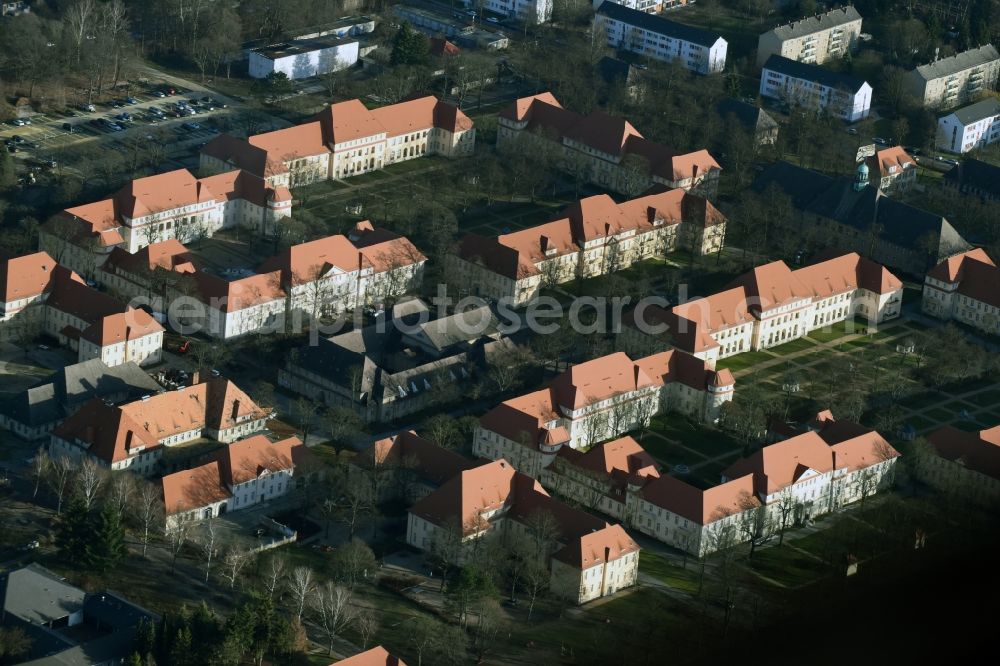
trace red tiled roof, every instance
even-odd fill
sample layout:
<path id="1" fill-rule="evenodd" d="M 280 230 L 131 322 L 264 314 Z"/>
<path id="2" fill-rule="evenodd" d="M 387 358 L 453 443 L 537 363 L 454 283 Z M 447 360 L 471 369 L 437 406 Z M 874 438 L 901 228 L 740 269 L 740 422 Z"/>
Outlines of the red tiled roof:
<path id="1" fill-rule="evenodd" d="M 577 538 L 569 540 L 569 543 L 555 554 L 555 558 L 582 570 L 614 561 L 626 555 L 640 550 L 639 546 L 626 532 L 619 524 L 606 526 L 596 531 L 585 534 Z"/>
<path id="2" fill-rule="evenodd" d="M 410 512 L 434 524 L 441 526 L 456 520 L 464 534 L 476 533 L 485 527 L 483 514 L 503 508 L 509 502 L 514 491 L 515 478 L 518 474 L 506 460 L 500 459 L 469 470 L 464 470 L 433 492 L 420 500 L 410 508 Z M 538 484 L 538 490 L 544 494 L 543 490 Z"/>
<path id="3" fill-rule="evenodd" d="M 171 239 L 150 244 L 133 253 L 129 253 L 125 249 L 117 247 L 112 250 L 101 269 L 112 273 L 115 269 L 134 274 L 140 274 L 158 268 L 174 271 L 185 272 L 193 272 L 196 259 L 179 240 Z"/>
<path id="4" fill-rule="evenodd" d="M 796 482 L 810 469 L 822 474 L 833 470 L 833 458 L 829 447 L 815 432 L 807 432 L 790 439 L 766 446 L 746 458 L 739 460 L 724 471 L 724 476 L 731 479 L 750 474 L 754 475 L 755 487 L 759 493 L 770 495 Z"/>
<path id="5" fill-rule="evenodd" d="M 379 645 L 373 648 L 354 656 L 336 662 L 329 666 L 407 666 L 402 660 L 392 655 Z"/>
<path id="6" fill-rule="evenodd" d="M 171 515 L 183 513 L 229 499 L 232 494 L 221 484 L 219 464 L 216 460 L 199 466 L 164 476 L 160 479 L 166 514 Z"/>
<path id="7" fill-rule="evenodd" d="M 256 435 L 229 444 L 216 454 L 222 481 L 226 485 L 232 487 L 258 478 L 263 474 L 276 472 L 293 468 L 296 449 L 304 446 L 296 436 L 273 442 L 263 435 Z"/>
<path id="8" fill-rule="evenodd" d="M 760 506 L 760 502 L 754 493 L 754 476 L 748 473 L 703 491 L 672 476 L 662 476 L 646 485 L 641 492 L 644 499 L 655 505 L 703 526 L 753 507 Z"/>
<path id="9" fill-rule="evenodd" d="M 223 312 L 233 312 L 260 304 L 285 298 L 286 294 L 282 287 L 281 272 L 276 270 L 250 276 L 245 278 L 229 281 L 214 275 L 200 271 L 193 274 L 198 296 L 204 303 L 210 303 L 214 300 L 218 305 L 218 309 Z"/>
<path id="10" fill-rule="evenodd" d="M 936 266 L 928 273 L 929 277 L 949 283 L 958 283 L 957 293 L 972 299 L 1000 308 L 1000 270 L 984 250 L 978 248 L 949 258 Z"/>
<path id="11" fill-rule="evenodd" d="M 391 437 L 378 440 L 368 449 L 352 459 L 360 465 L 370 466 L 373 462 L 378 465 L 395 464 L 412 464 L 415 472 L 435 485 L 440 485 L 467 469 L 474 467 L 477 463 L 419 436 L 412 431 L 406 431 Z"/>
<path id="12" fill-rule="evenodd" d="M 945 426 L 929 434 L 927 439 L 940 457 L 960 464 L 967 468 L 1000 481 L 1000 425 L 974 433 L 966 432 L 950 426 Z"/>
<path id="13" fill-rule="evenodd" d="M 0 284 L 3 290 L 3 301 L 7 303 L 17 300 L 39 296 L 50 289 L 53 275 L 57 266 L 55 261 L 47 252 L 37 252 L 33 254 L 7 259 L 0 261 Z"/>
<path id="14" fill-rule="evenodd" d="M 897 173 L 901 173 L 906 169 L 914 169 L 917 165 L 916 161 L 910 156 L 906 152 L 901 146 L 895 146 L 878 151 L 867 160 L 869 167 L 883 177 L 890 176 L 890 167 L 896 167 Z"/>
<path id="15" fill-rule="evenodd" d="M 159 440 L 177 434 L 202 429 L 225 430 L 245 421 L 264 417 L 267 413 L 256 405 L 246 393 L 225 378 L 214 378 L 196 385 L 155 395 L 120 406 L 109 406 L 97 398 L 87 403 L 56 428 L 55 435 L 70 442 L 79 440 L 88 445 L 88 452 L 109 463 L 122 461 L 133 455 L 136 447 L 152 448 L 159 445 Z"/>
<path id="16" fill-rule="evenodd" d="M 81 337 L 101 347 L 128 341 L 163 332 L 163 327 L 144 310 L 131 308 L 125 312 L 114 314 L 104 317 L 92 324 L 82 332 Z"/>

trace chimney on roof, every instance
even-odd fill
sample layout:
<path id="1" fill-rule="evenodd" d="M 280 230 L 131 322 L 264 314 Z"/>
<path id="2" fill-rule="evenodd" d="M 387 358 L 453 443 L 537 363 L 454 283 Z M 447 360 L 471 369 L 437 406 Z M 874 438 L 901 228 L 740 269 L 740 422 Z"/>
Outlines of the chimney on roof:
<path id="1" fill-rule="evenodd" d="M 232 404 L 232 408 L 231 419 L 235 421 L 237 418 L 239 411 L 240 403 L 240 399 L 234 399 Z"/>
<path id="2" fill-rule="evenodd" d="M 697 180 L 698 175 L 699 171 L 699 168 L 697 164 L 694 164 L 692 168 L 692 179 L 693 181 Z"/>
<path id="3" fill-rule="evenodd" d="M 124 445 L 126 451 L 130 451 L 132 447 L 132 443 L 134 435 L 133 430 L 128 430 L 126 433 Z"/>

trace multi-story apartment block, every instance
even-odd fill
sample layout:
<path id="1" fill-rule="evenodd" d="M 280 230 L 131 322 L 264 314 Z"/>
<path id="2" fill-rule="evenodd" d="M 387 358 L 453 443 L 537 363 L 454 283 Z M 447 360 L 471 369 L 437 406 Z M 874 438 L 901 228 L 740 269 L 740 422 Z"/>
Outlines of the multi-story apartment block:
<path id="1" fill-rule="evenodd" d="M 491 459 L 505 458 L 516 462 L 518 469 L 537 478 L 543 469 L 551 464 L 562 448 L 580 449 L 619 436 L 648 422 L 654 415 L 668 411 L 680 413 L 700 421 L 711 422 L 717 420 L 722 405 L 734 397 L 735 381 L 729 370 L 715 371 L 704 361 L 685 352 L 671 350 L 634 361 L 621 352 L 578 364 L 555 378 L 549 386 L 502 403 L 483 416 L 474 436 L 473 453 Z"/>
<path id="2" fill-rule="evenodd" d="M 46 252 L 37 253 L 0 262 L 0 285 L 4 301 L 0 303 L 0 338 L 30 339 L 40 333 L 47 333 L 78 353 L 78 361 L 99 359 L 111 367 L 132 361 L 141 365 L 160 362 L 164 328 L 145 311 L 133 308 L 90 286 L 74 272 L 60 265 Z"/>
<path id="3" fill-rule="evenodd" d="M 808 250 L 836 250 L 858 252 L 875 261 L 914 275 L 923 275 L 930 266 L 957 252 L 966 250 L 971 247 L 942 215 L 916 208 L 896 198 L 885 196 L 869 179 L 869 167 L 863 163 L 858 166 L 855 178 L 833 177 L 780 160 L 768 168 L 754 181 L 753 188 L 760 195 L 773 188 L 787 196 L 795 213 L 782 228 L 781 233 L 797 239 Z"/>
<path id="4" fill-rule="evenodd" d="M 490 539 L 502 540 L 530 536 L 536 516 L 550 515 L 559 527 L 554 550 L 539 549 L 535 556 L 551 569 L 549 589 L 556 595 L 578 604 L 607 596 L 637 583 L 639 547 L 618 524 L 613 525 L 553 499 L 537 481 L 516 470 L 504 459 L 462 471 L 413 505 L 409 510 L 406 536 L 407 544 L 422 550 L 431 550 L 436 542 L 446 538 L 459 540 L 463 562 L 471 559 L 478 549 L 490 548 Z"/>
<path id="5" fill-rule="evenodd" d="M 582 180 L 631 196 L 636 196 L 656 184 L 692 191 L 711 198 L 717 190 L 721 167 L 706 149 L 681 155 L 662 145 L 645 138 L 626 120 L 595 111 L 584 117 L 563 108 L 550 92 L 519 99 L 500 113 L 498 122 L 497 145 L 499 151 L 555 151 L 561 168 Z"/>
<path id="6" fill-rule="evenodd" d="M 939 150 L 962 154 L 1000 141 L 1000 100 L 994 97 L 989 97 L 939 118 L 938 123 L 936 146 Z"/>
<path id="7" fill-rule="evenodd" d="M 472 122 L 460 109 L 428 96 L 368 111 L 358 99 L 332 104 L 306 124 L 256 135 L 244 140 L 228 135 L 219 135 L 202 149 L 200 165 L 205 171 L 218 172 L 239 168 L 264 179 L 270 187 L 293 187 L 331 179 L 340 179 L 382 169 L 388 165 L 426 155 L 456 157 L 472 155 L 474 149 L 475 133 Z"/>
<path id="8" fill-rule="evenodd" d="M 923 288 L 922 309 L 925 313 L 944 320 L 955 320 L 992 335 L 1000 335 L 1000 270 L 984 250 L 978 248 L 951 257 L 937 265 L 927 273 Z"/>
<path id="9" fill-rule="evenodd" d="M 995 507 L 1000 498 L 1000 425 L 972 433 L 963 431 L 951 426 L 944 426 L 926 436 L 932 450 L 923 453 L 918 465 L 919 475 L 925 482 L 941 490 L 963 497 L 972 502 L 991 508 Z"/>
<path id="10" fill-rule="evenodd" d="M 930 108 L 949 108 L 974 101 L 985 92 L 995 89 L 1000 71 L 1000 54 L 994 46 L 989 44 L 920 66 L 907 73 L 905 80 L 906 90 L 922 106 Z"/>
<path id="11" fill-rule="evenodd" d="M 854 122 L 868 117 L 872 98 L 872 87 L 865 81 L 817 66 L 793 60 L 777 55 L 771 55 L 763 65 L 759 92 L 761 96 L 779 100 L 786 103 L 824 112 L 848 122 Z"/>
<path id="12" fill-rule="evenodd" d="M 465 7 L 484 10 L 515 20 L 525 22 L 529 24 L 539 24 L 548 22 L 552 17 L 553 0 L 463 0 Z"/>
<path id="13" fill-rule="evenodd" d="M 891 483 L 898 453 L 876 432 L 857 424 L 835 421 L 829 412 L 821 412 L 806 431 L 764 448 L 726 469 L 720 483 L 704 490 L 675 477 L 660 473 L 654 460 L 630 437 L 594 446 L 585 453 L 563 448 L 539 478 L 543 484 L 561 495 L 620 520 L 623 525 L 699 557 L 747 540 L 758 529 L 762 538 L 784 528 L 803 524 L 806 519 L 876 494 Z"/>
<path id="14" fill-rule="evenodd" d="M 897 317 L 901 312 L 903 283 L 882 266 L 853 252 L 792 271 L 782 260 L 763 265 L 740 277 L 730 289 L 680 304 L 668 311 L 656 306 L 647 307 L 642 315 L 645 325 L 661 324 L 662 332 L 674 347 L 704 359 L 708 367 L 714 368 L 716 360 L 747 351 L 766 349 L 806 336 L 810 331 L 823 328 L 856 316 L 865 317 L 873 325 Z"/>
<path id="15" fill-rule="evenodd" d="M 657 14 L 667 9 L 674 8 L 686 4 L 686 0 L 615 0 L 617 4 L 632 9 L 651 14 Z M 593 8 L 596 12 L 601 5 L 612 0 L 593 0 Z"/>
<path id="16" fill-rule="evenodd" d="M 869 169 L 869 178 L 878 177 L 879 181 L 878 188 L 882 191 L 887 193 L 908 191 L 916 181 L 917 173 L 917 163 L 902 147 L 897 146 L 877 151 L 871 157 L 867 158 L 866 163 Z"/>
<path id="17" fill-rule="evenodd" d="M 725 69 L 728 42 L 716 33 L 666 19 L 639 9 L 635 9 L 610 1 L 601 4 L 595 15 L 594 30 L 596 35 L 605 34 L 609 47 L 667 62 L 675 62 L 692 71 L 701 74 L 719 73 Z"/>
<path id="18" fill-rule="evenodd" d="M 296 468 L 305 456 L 305 446 L 296 436 L 273 442 L 263 435 L 255 435 L 231 443 L 210 455 L 211 460 L 192 468 L 163 476 L 160 481 L 166 515 L 165 531 L 170 532 L 180 526 L 271 501 L 286 494 L 295 487 Z"/>
<path id="19" fill-rule="evenodd" d="M 240 226 L 261 234 L 271 232 L 280 219 L 291 215 L 292 196 L 284 186 L 267 186 L 263 180 L 246 172 L 230 170 L 207 178 L 195 178 L 186 168 L 131 181 L 109 199 L 65 210 L 41 227 L 39 245 L 60 262 L 92 280 L 109 253 L 118 246 L 131 254 L 152 243 L 172 239 L 187 242 L 210 236 L 220 229 Z"/>
<path id="20" fill-rule="evenodd" d="M 49 449 L 52 456 L 66 456 L 75 460 L 87 456 L 111 470 L 129 470 L 148 476 L 161 471 L 159 463 L 166 448 L 187 443 L 204 437 L 223 443 L 230 443 L 261 431 L 269 415 L 268 411 L 257 406 L 250 397 L 228 379 L 214 378 L 199 383 L 196 372 L 191 385 L 172 391 L 149 396 L 123 405 L 110 405 L 99 399 L 89 401 L 53 431 Z"/>
<path id="21" fill-rule="evenodd" d="M 617 204 L 607 195 L 597 195 L 583 199 L 569 207 L 559 219 L 537 226 L 491 238 L 470 234 L 461 239 L 457 255 L 448 257 L 454 281 L 460 290 L 520 306 L 535 299 L 543 288 L 577 279 L 609 274 L 650 258 L 662 256 L 679 248 L 701 255 L 717 252 L 724 243 L 726 219 L 712 204 L 700 196 L 678 189 L 641 197 Z"/>
<path id="22" fill-rule="evenodd" d="M 759 36 L 757 52 L 757 66 L 761 67 L 773 54 L 804 63 L 819 64 L 840 57 L 856 49 L 862 29 L 862 17 L 852 5 L 846 7 L 834 9 L 825 13 L 803 18 L 777 27 Z"/>

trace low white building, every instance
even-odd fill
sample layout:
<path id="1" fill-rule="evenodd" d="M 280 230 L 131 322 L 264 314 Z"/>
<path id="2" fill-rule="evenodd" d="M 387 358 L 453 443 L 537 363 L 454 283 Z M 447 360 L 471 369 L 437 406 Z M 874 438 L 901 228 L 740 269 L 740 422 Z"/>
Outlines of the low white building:
<path id="1" fill-rule="evenodd" d="M 291 80 L 307 78 L 348 68 L 356 64 L 359 58 L 359 43 L 356 39 L 336 37 L 332 35 L 307 39 L 297 39 L 252 49 L 249 54 L 249 75 L 253 78 L 265 78 L 274 73 L 282 72 Z"/>
<path id="2" fill-rule="evenodd" d="M 824 112 L 851 123 L 868 117 L 872 100 L 872 87 L 865 81 L 818 66 L 800 62 L 772 54 L 764 64 L 759 90 L 760 95 L 792 105 Z"/>
<path id="3" fill-rule="evenodd" d="M 728 42 L 715 33 L 666 19 L 643 10 L 608 1 L 601 4 L 597 10 L 594 21 L 595 34 L 605 33 L 609 47 L 626 51 L 661 61 L 679 63 L 686 68 L 700 74 L 721 73 L 725 68 Z"/>
<path id="4" fill-rule="evenodd" d="M 648 423 L 653 416 L 670 411 L 680 413 L 700 421 L 712 422 L 718 419 L 721 406 L 734 397 L 735 381 L 729 370 L 713 371 L 704 361 L 684 352 L 672 350 L 634 361 L 621 352 L 578 364 L 561 374 L 546 388 L 503 402 L 483 416 L 474 436 L 473 453 L 491 459 L 505 458 L 514 462 L 519 470 L 536 478 L 552 463 L 562 448 L 580 449 L 620 435 Z"/>
<path id="5" fill-rule="evenodd" d="M 537 481 L 517 471 L 503 459 L 460 472 L 438 488 L 415 503 L 409 510 L 406 531 L 406 544 L 424 551 L 433 551 L 443 539 L 454 540 L 460 544 L 460 561 L 471 560 L 477 549 L 488 549 L 512 537 L 521 537 L 532 543 L 532 525 L 538 515 L 548 515 L 557 523 L 554 552 L 541 548 L 533 554 L 550 570 L 550 588 L 553 594 L 578 604 L 604 597 L 636 584 L 640 549 L 620 525 L 609 523 L 553 499 Z"/>
<path id="6" fill-rule="evenodd" d="M 193 468 L 162 476 L 161 483 L 166 515 L 165 531 L 169 532 L 184 524 L 216 517 L 229 512 L 245 509 L 281 497 L 293 489 L 296 466 L 305 456 L 305 447 L 296 436 L 273 442 L 261 434 L 228 444 L 213 455 L 211 461 Z"/>
<path id="7" fill-rule="evenodd" d="M 940 150 L 961 154 L 992 144 L 1000 140 L 1000 100 L 994 97 L 989 97 L 941 117 L 938 121 L 936 147 Z"/>
<path id="8" fill-rule="evenodd" d="M 547 22 L 551 19 L 553 2 L 549 0 L 463 0 L 465 6 L 471 9 L 482 9 L 507 18 L 519 21 L 525 21 L 531 24 L 539 24 Z"/>
<path id="9" fill-rule="evenodd" d="M 977 248 L 972 250 L 952 256 L 931 269 L 926 275 L 922 297 L 922 311 L 930 315 L 945 320 L 955 320 L 991 335 L 1000 335 L 1000 269 L 983 249 Z"/>
<path id="10" fill-rule="evenodd" d="M 884 267 L 854 253 L 848 253 L 792 271 L 782 260 L 763 265 L 741 276 L 732 288 L 675 306 L 668 311 L 653 305 L 636 315 L 642 325 L 650 327 L 660 325 L 662 333 L 670 333 L 673 345 L 706 361 L 714 369 L 716 360 L 747 351 L 758 351 L 804 337 L 810 332 L 858 316 L 876 324 L 898 317 L 901 311 L 903 283 Z M 636 328 L 628 327 L 626 335 L 645 335 Z"/>

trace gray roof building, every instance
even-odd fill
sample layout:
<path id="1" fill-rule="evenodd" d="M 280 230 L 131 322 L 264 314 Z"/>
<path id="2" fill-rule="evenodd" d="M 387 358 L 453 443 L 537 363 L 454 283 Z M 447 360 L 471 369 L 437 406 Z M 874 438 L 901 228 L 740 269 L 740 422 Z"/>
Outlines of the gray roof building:
<path id="1" fill-rule="evenodd" d="M 1000 54 L 993 45 L 987 44 L 916 68 L 906 74 L 905 80 L 907 91 L 926 108 L 950 107 L 968 102 L 988 90 L 995 88 L 1000 72 Z"/>
<path id="2" fill-rule="evenodd" d="M 32 564 L 25 567 L 0 575 L 0 626 L 23 629 L 31 643 L 28 654 L 19 663 L 30 666 L 108 666 L 121 663 L 134 649 L 136 630 L 142 620 L 155 621 L 157 616 L 111 592 L 88 594 L 41 566 Z"/>
<path id="3" fill-rule="evenodd" d="M 1000 100 L 994 97 L 989 97 L 973 104 L 958 109 L 952 113 L 963 125 L 969 125 L 984 119 L 1000 114 Z"/>
<path id="4" fill-rule="evenodd" d="M 862 18 L 852 5 L 817 15 L 796 20 L 759 35 L 756 61 L 759 68 L 772 55 L 779 55 L 798 61 L 818 64 L 840 57 L 857 46 L 861 32 Z"/>
<path id="5" fill-rule="evenodd" d="M 41 383 L 5 400 L 0 403 L 0 423 L 25 439 L 36 439 L 45 435 L 58 423 L 68 416 L 84 403 L 95 397 L 115 402 L 120 402 L 159 392 L 163 388 L 133 361 L 109 368 L 101 359 L 92 359 L 68 366 L 55 373 Z"/>
<path id="6" fill-rule="evenodd" d="M 812 237 L 823 246 L 846 251 L 855 251 L 878 262 L 914 274 L 920 274 L 943 258 L 971 247 L 945 217 L 912 206 L 884 195 L 878 188 L 868 184 L 868 169 L 862 164 L 856 178 L 833 177 L 780 160 L 765 170 L 753 184 L 754 191 L 761 192 L 775 185 L 789 197 L 794 208 L 800 212 L 800 232 L 803 237 Z M 831 233 L 825 225 L 832 220 L 840 226 Z"/>
<path id="7" fill-rule="evenodd" d="M 835 9 L 825 13 L 796 20 L 786 24 L 775 27 L 771 32 L 783 40 L 798 38 L 807 36 L 817 32 L 832 29 L 856 21 L 861 21 L 862 17 L 853 6 L 850 5 L 846 7 Z"/>

